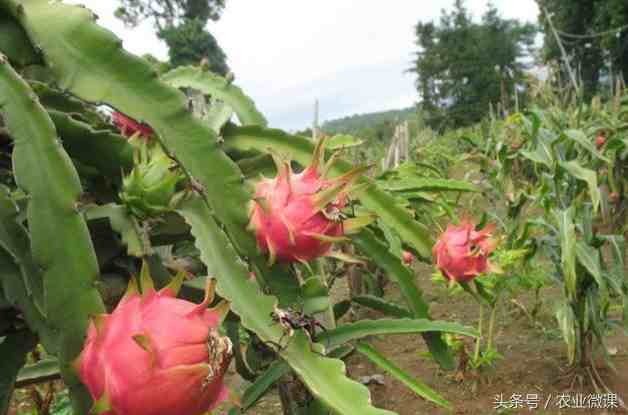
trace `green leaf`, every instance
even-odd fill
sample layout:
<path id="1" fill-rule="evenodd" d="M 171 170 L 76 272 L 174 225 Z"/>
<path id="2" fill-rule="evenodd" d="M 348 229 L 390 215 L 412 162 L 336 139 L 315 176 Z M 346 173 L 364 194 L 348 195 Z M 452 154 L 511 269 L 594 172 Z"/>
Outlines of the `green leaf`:
<path id="1" fill-rule="evenodd" d="M 574 129 L 564 131 L 564 136 L 573 141 L 577 143 L 589 152 L 595 157 L 608 163 L 610 160 L 597 150 L 594 144 L 594 140 L 588 138 L 584 132 L 580 130 L 572 130 Z"/>
<path id="2" fill-rule="evenodd" d="M 339 346 L 351 341 L 363 338 L 369 336 L 380 335 L 411 334 L 429 332 L 443 332 L 452 333 L 474 337 L 479 336 L 475 329 L 461 325 L 457 323 L 453 323 L 423 319 L 405 319 L 393 319 L 363 320 L 353 323 L 343 325 L 331 330 L 322 333 L 317 336 L 317 340 L 321 343 L 331 348 Z"/>
<path id="3" fill-rule="evenodd" d="M 476 186 L 466 181 L 450 179 L 430 178 L 406 177 L 394 180 L 389 180 L 382 182 L 378 182 L 384 189 L 397 192 L 402 191 L 428 191 L 433 192 L 448 191 L 471 192 L 478 192 L 481 190 Z"/>
<path id="4" fill-rule="evenodd" d="M 572 176 L 587 183 L 589 189 L 589 193 L 592 201 L 594 212 L 597 212 L 600 204 L 601 198 L 600 191 L 598 187 L 597 175 L 595 171 L 582 167 L 578 161 L 573 160 L 568 162 L 560 162 L 560 166 L 568 172 Z"/>
<path id="5" fill-rule="evenodd" d="M 554 157 L 552 147 L 553 142 L 556 141 L 556 137 L 554 137 L 552 133 L 545 129 L 539 129 L 536 135 L 536 145 L 533 151 L 519 150 L 520 154 L 536 163 L 543 164 L 552 172 L 554 168 Z"/>
<path id="6" fill-rule="evenodd" d="M 31 64 L 36 63 L 40 60 L 32 47 L 28 38 L 22 27 L 13 19 L 5 15 L 0 16 L 0 52 L 6 55 L 13 64 L 20 66 L 25 66 Z"/>
<path id="7" fill-rule="evenodd" d="M 356 348 L 357 351 L 361 353 L 378 366 L 400 381 L 418 395 L 442 407 L 450 408 L 451 404 L 428 386 L 414 378 L 388 360 L 372 347 L 364 343 L 359 343 Z"/>
<path id="8" fill-rule="evenodd" d="M 558 224 L 560 245 L 561 247 L 561 265 L 565 286 L 568 294 L 568 298 L 575 299 L 577 294 L 577 288 L 578 282 L 576 270 L 576 240 L 575 226 L 573 222 L 573 207 L 564 211 L 557 210 L 553 212 Z"/>
<path id="9" fill-rule="evenodd" d="M 413 317 L 422 319 L 425 318 L 429 319 L 429 308 L 423 298 L 422 293 L 415 283 L 415 276 L 410 269 L 402 264 L 400 259 L 392 254 L 383 243 L 377 240 L 370 230 L 364 229 L 359 233 L 352 236 L 352 241 L 359 250 L 377 262 L 378 266 L 385 270 L 387 276 L 397 282 L 408 307 L 411 310 Z M 455 367 L 455 363 L 446 344 L 441 337 L 440 333 L 424 333 L 423 336 L 434 359 L 445 369 L 451 370 Z"/>
<path id="10" fill-rule="evenodd" d="M 330 307 L 330 300 L 328 290 L 326 286 L 322 282 L 318 276 L 314 276 L 307 279 L 303 284 L 301 288 L 301 294 L 303 298 L 303 312 L 306 314 L 314 314 L 323 312 Z"/>
<path id="11" fill-rule="evenodd" d="M 112 229 L 120 234 L 123 242 L 127 247 L 127 253 L 129 255 L 141 258 L 150 254 L 150 246 L 147 246 L 142 236 L 140 226 L 135 218 L 129 214 L 126 208 L 122 206 L 111 203 L 109 204 L 90 207 L 84 211 L 86 220 L 105 218 L 109 219 Z"/>
<path id="12" fill-rule="evenodd" d="M 432 240 L 428 230 L 424 225 L 416 221 L 407 210 L 397 205 L 394 197 L 378 188 L 370 178 L 364 176 L 359 182 L 368 186 L 356 195 L 364 207 L 376 213 L 386 223 L 396 231 L 403 240 L 411 244 L 423 258 L 431 257 Z M 288 155 L 302 165 L 309 165 L 315 145 L 306 138 L 287 134 L 279 130 L 267 129 L 256 127 L 237 127 L 227 125 L 223 131 L 223 135 L 226 145 L 230 148 L 243 151 L 254 150 L 265 152 L 273 151 L 279 154 Z M 354 166 L 350 163 L 342 160 L 337 160 L 331 170 L 332 176 L 337 176 L 347 172 Z"/>
<path id="13" fill-rule="evenodd" d="M 71 157 L 85 165 L 94 167 L 105 177 L 120 180 L 121 171 L 129 172 L 133 166 L 133 148 L 124 137 L 107 130 L 94 130 L 90 125 L 74 119 L 68 114 L 50 109 L 49 114 L 59 134 L 65 149 Z"/>
<path id="14" fill-rule="evenodd" d="M 270 365 L 268 369 L 257 378 L 254 383 L 249 386 L 245 391 L 242 397 L 242 409 L 246 411 L 257 403 L 259 399 L 261 399 L 272 385 L 285 375 L 290 374 L 290 366 L 281 360 L 277 360 Z"/>
<path id="15" fill-rule="evenodd" d="M 273 323 L 271 315 L 278 300 L 274 297 L 261 293 L 258 286 L 249 279 L 249 272 L 245 264 L 237 255 L 227 236 L 216 224 L 208 207 L 200 199 L 193 199 L 183 204 L 178 211 L 190 225 L 198 247 L 209 274 L 217 279 L 217 292 L 231 304 L 231 310 L 240 316 L 242 325 L 248 329 L 254 331 L 262 341 L 279 343 L 284 331 L 278 325 Z M 312 351 L 313 346 L 303 332 L 297 331 L 280 354 L 315 396 L 338 413 L 345 414 L 383 415 L 391 412 L 374 408 L 370 404 L 369 392 L 367 388 L 345 377 L 345 366 L 341 360 L 326 358 Z"/>
<path id="16" fill-rule="evenodd" d="M 607 294 L 607 287 L 606 282 L 603 276 L 600 261 L 600 254 L 598 250 L 582 241 L 576 241 L 576 258 L 579 263 L 586 268 L 589 273 L 593 276 L 599 288 L 601 295 Z"/>
<path id="17" fill-rule="evenodd" d="M 0 360 L 0 414 L 7 415 L 17 375 L 20 369 L 25 363 L 27 354 L 34 348 L 37 343 L 35 336 L 29 332 L 14 333 L 4 338 L 4 341 L 0 336 L 0 356 L 3 356 Z"/>
<path id="18" fill-rule="evenodd" d="M 576 330 L 575 326 L 576 322 L 576 318 L 571 307 L 567 304 L 563 302 L 556 312 L 556 317 L 564 340 L 567 346 L 568 357 L 570 365 L 574 363 L 576 355 L 577 345 Z"/>
<path id="19" fill-rule="evenodd" d="M 352 301 L 363 306 L 379 311 L 387 315 L 399 318 L 408 318 L 412 317 L 412 313 L 405 308 L 395 303 L 386 300 L 380 297 L 369 295 L 364 295 L 360 296 L 352 297 Z"/>
<path id="20" fill-rule="evenodd" d="M 0 244 L 2 248 L 0 252 L 0 268 L 2 272 L 0 283 L 5 296 L 9 303 L 21 311 L 29 327 L 39 335 L 40 340 L 48 352 L 56 353 L 58 349 L 55 331 L 46 323 L 43 311 L 43 284 L 41 272 L 34 262 L 30 250 L 30 241 L 26 230 L 16 221 L 19 213 L 6 188 L 0 186 Z M 42 292 L 36 295 L 33 292 L 33 286 Z M 41 307 L 36 304 L 36 296 L 41 300 Z"/>
<path id="21" fill-rule="evenodd" d="M 78 175 L 69 157 L 58 141 L 54 125 L 30 88 L 13 70 L 4 57 L 0 57 L 0 90 L 4 91 L 0 98 L 0 112 L 14 141 L 13 158 L 14 174 L 18 186 L 29 195 L 27 217 L 31 240 L 31 248 L 34 260 L 43 270 L 44 310 L 49 323 L 60 330 L 60 361 L 65 383 L 72 391 L 77 408 L 87 411 L 91 400 L 71 367 L 71 363 L 81 351 L 90 316 L 104 312 L 104 307 L 94 283 L 99 271 L 96 257 L 86 223 L 76 207 L 82 191 Z"/>
<path id="22" fill-rule="evenodd" d="M 343 317 L 346 313 L 350 311 L 351 307 L 351 301 L 349 300 L 343 300 L 333 305 L 333 306 L 334 321 L 337 321 Z"/>
<path id="23" fill-rule="evenodd" d="M 330 150 L 340 150 L 348 148 L 356 147 L 361 145 L 365 142 L 351 135 L 339 134 L 331 137 L 327 140 L 326 147 Z"/>
<path id="24" fill-rule="evenodd" d="M 195 89 L 222 101 L 229 105 L 236 114 L 242 125 L 255 125 L 266 126 L 267 123 L 264 117 L 256 108 L 252 100 L 238 87 L 220 76 L 198 67 L 185 66 L 187 67 L 179 67 L 161 76 L 161 79 L 166 83 L 177 88 L 191 88 Z"/>
<path id="25" fill-rule="evenodd" d="M 60 374 L 59 363 L 57 359 L 47 358 L 48 359 L 41 360 L 35 363 L 24 366 L 19 372 L 16 381 L 16 386 L 20 387 L 24 385 L 44 382 L 50 380 L 59 378 Z"/>

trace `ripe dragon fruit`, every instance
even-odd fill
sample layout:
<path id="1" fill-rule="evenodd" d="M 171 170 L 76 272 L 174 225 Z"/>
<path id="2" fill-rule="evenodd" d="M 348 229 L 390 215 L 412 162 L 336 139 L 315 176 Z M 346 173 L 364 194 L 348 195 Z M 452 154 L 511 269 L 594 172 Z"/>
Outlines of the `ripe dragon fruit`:
<path id="1" fill-rule="evenodd" d="M 228 392 L 223 383 L 223 377 L 233 355 L 229 339 L 218 334 L 218 326 L 222 317 L 228 308 L 225 302 L 211 310 L 206 307 L 213 298 L 213 288 L 208 288 L 205 301 L 198 305 L 175 297 L 183 278 L 181 273 L 176 282 L 157 292 L 149 282 L 151 277 L 142 279 L 143 293 L 139 293 L 135 284 L 130 284 L 127 293 L 112 313 L 94 318 L 88 330 L 87 340 L 76 364 L 79 376 L 88 389 L 95 402 L 92 413 L 111 415 L 197 415 L 206 413 L 228 397 Z"/>
<path id="2" fill-rule="evenodd" d="M 152 128 L 133 119 L 120 112 L 112 112 L 112 119 L 115 126 L 120 130 L 121 134 L 127 137 L 131 137 L 137 134 L 145 138 L 151 137 L 154 133 Z"/>
<path id="3" fill-rule="evenodd" d="M 255 231 L 258 247 L 270 255 L 269 263 L 273 263 L 276 259 L 280 262 L 306 262 L 322 256 L 342 256 L 331 252 L 332 242 L 344 240 L 344 235 L 356 228 L 364 225 L 373 219 L 364 217 L 340 221 L 340 210 L 347 205 L 349 191 L 356 191 L 355 182 L 366 169 L 358 167 L 341 176 L 329 179 L 324 178 L 334 159 L 333 158 L 321 169 L 319 168 L 324 158 L 324 139 L 320 139 L 315 150 L 312 163 L 300 173 L 293 173 L 289 161 L 274 157 L 277 167 L 278 175 L 272 179 L 265 178 L 258 182 L 250 211 L 250 228 Z"/>
<path id="4" fill-rule="evenodd" d="M 488 257 L 496 248 L 496 241 L 491 237 L 495 227 L 494 225 L 488 225 L 479 231 L 475 230 L 474 224 L 468 221 L 462 221 L 461 225 L 449 225 L 433 247 L 433 254 L 437 266 L 446 278 L 452 282 L 468 282 L 484 272 L 498 270 L 489 262 Z"/>

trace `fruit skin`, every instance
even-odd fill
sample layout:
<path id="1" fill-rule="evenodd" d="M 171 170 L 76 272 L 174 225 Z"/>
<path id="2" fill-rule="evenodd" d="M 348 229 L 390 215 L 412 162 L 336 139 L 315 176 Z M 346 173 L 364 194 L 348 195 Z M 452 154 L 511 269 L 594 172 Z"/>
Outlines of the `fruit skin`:
<path id="1" fill-rule="evenodd" d="M 271 264 L 276 259 L 282 263 L 298 262 L 306 262 L 329 254 L 333 242 L 342 240 L 345 232 L 343 222 L 338 218 L 340 210 L 346 205 L 351 186 L 363 169 L 355 169 L 345 175 L 331 179 L 325 179 L 318 169 L 322 160 L 323 146 L 321 139 L 315 152 L 312 164 L 300 173 L 294 173 L 288 161 L 276 159 L 278 175 L 272 179 L 263 179 L 256 184 L 255 193 L 250 210 L 250 229 L 255 231 L 258 246 L 262 252 L 269 253 Z"/>
<path id="2" fill-rule="evenodd" d="M 121 134 L 127 137 L 131 137 L 137 133 L 141 136 L 145 138 L 151 137 L 154 133 L 152 128 L 133 119 L 120 112 L 112 112 L 112 119 L 115 126 L 120 130 Z"/>
<path id="3" fill-rule="evenodd" d="M 127 293 L 111 315 L 102 315 L 95 318 L 90 325 L 86 342 L 77 364 L 79 376 L 90 392 L 99 410 L 93 412 L 109 415 L 197 415 L 204 414 L 226 399 L 228 392 L 223 383 L 223 378 L 232 356 L 231 344 L 228 338 L 219 336 L 217 329 L 220 322 L 221 313 L 207 308 L 207 302 L 196 304 L 176 298 L 173 290 L 167 287 L 157 293 L 153 288 L 141 295 L 136 292 Z"/>
<path id="4" fill-rule="evenodd" d="M 413 254 L 410 252 L 405 250 L 403 251 L 402 252 L 402 260 L 405 265 L 412 265 L 412 264 L 415 260 L 415 258 Z"/>
<path id="5" fill-rule="evenodd" d="M 596 146 L 598 149 L 602 147 L 606 143 L 606 139 L 604 135 L 601 134 L 596 137 L 595 142 Z"/>
<path id="6" fill-rule="evenodd" d="M 492 237 L 495 225 L 488 225 L 479 231 L 475 231 L 475 225 L 469 221 L 462 221 L 460 225 L 448 225 L 447 229 L 439 238 L 433 248 L 433 255 L 437 266 L 446 278 L 451 281 L 462 282 L 468 282 L 484 272 L 493 270 L 494 268 L 487 258 L 496 249 L 496 242 Z"/>
<path id="7" fill-rule="evenodd" d="M 618 203 L 620 198 L 619 193 L 615 192 L 611 192 L 609 195 L 608 200 L 609 198 L 609 202 L 614 204 Z"/>

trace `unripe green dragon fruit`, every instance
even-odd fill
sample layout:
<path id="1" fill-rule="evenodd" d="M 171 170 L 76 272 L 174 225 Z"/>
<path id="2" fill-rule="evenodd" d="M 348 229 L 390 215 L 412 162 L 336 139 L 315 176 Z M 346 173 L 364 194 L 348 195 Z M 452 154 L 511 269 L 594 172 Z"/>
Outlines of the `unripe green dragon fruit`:
<path id="1" fill-rule="evenodd" d="M 129 140 L 136 148 L 134 167 L 130 174 L 124 177 L 120 194 L 121 202 L 135 215 L 141 218 L 158 215 L 170 210 L 173 197 L 177 190 L 177 185 L 186 178 L 179 170 L 176 164 L 163 150 L 157 143 L 148 143 L 136 135 Z"/>
<path id="2" fill-rule="evenodd" d="M 232 357 L 232 346 L 228 338 L 219 335 L 218 328 L 221 319 L 228 308 L 225 302 L 213 309 L 206 308 L 213 298 L 213 289 L 208 289 L 205 301 L 198 305 L 175 297 L 183 277 L 182 273 L 175 283 L 157 292 L 149 282 L 151 277 L 142 279 L 143 293 L 141 295 L 132 283 L 127 293 L 112 313 L 94 318 L 88 330 L 87 340 L 76 364 L 79 376 L 90 392 L 95 402 L 92 413 L 111 415 L 198 415 L 206 413 L 228 397 L 228 392 L 223 382 L 223 377 Z"/>
<path id="3" fill-rule="evenodd" d="M 316 148 L 311 165 L 299 173 L 293 173 L 289 161 L 275 157 L 278 175 L 272 179 L 263 179 L 256 184 L 255 196 L 250 211 L 250 228 L 254 230 L 259 248 L 270 255 L 270 262 L 278 261 L 286 263 L 299 261 L 306 262 L 325 255 L 341 256 L 331 253 L 332 242 L 344 240 L 345 233 L 361 225 L 368 223 L 373 218 L 342 220 L 341 209 L 347 205 L 349 192 L 355 190 L 355 182 L 366 168 L 356 168 L 341 176 L 329 179 L 324 178 L 333 160 L 321 169 L 324 153 L 324 139 L 321 139 Z"/>

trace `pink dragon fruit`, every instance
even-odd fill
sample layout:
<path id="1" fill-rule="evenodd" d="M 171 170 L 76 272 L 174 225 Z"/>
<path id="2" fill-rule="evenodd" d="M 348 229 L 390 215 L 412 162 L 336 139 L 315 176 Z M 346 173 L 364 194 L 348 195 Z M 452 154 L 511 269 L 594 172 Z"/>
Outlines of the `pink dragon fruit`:
<path id="1" fill-rule="evenodd" d="M 157 292 L 146 281 L 151 279 L 142 279 L 143 293 L 139 294 L 135 285 L 131 284 L 127 293 L 112 314 L 95 317 L 89 328 L 86 342 L 77 363 L 79 377 L 88 388 L 95 402 L 92 412 L 107 415 L 198 415 L 207 413 L 229 395 L 223 383 L 223 378 L 232 356 L 231 344 L 228 338 L 219 335 L 217 328 L 226 309 L 225 302 L 213 309 L 206 308 L 213 296 L 213 289 L 209 289 L 205 301 L 198 305 L 175 297 L 182 278 L 182 273 L 178 282 Z"/>
<path id="2" fill-rule="evenodd" d="M 130 137 L 136 134 L 138 134 L 146 139 L 154 134 L 154 132 L 152 128 L 133 119 L 120 112 L 112 112 L 112 119 L 115 126 L 120 130 L 121 134 L 126 137 Z"/>
<path id="3" fill-rule="evenodd" d="M 474 224 L 468 221 L 462 221 L 461 225 L 449 225 L 433 247 L 433 254 L 437 267 L 449 281 L 468 282 L 484 272 L 496 269 L 489 261 L 488 256 L 496 249 L 496 242 L 491 236 L 495 226 L 490 224 L 479 231 L 475 230 Z"/>
<path id="4" fill-rule="evenodd" d="M 343 240 L 350 227 L 359 227 L 367 222 L 360 219 L 350 219 L 343 222 L 339 218 L 341 209 L 347 204 L 349 191 L 355 190 L 354 182 L 366 169 L 356 168 L 341 176 L 325 180 L 325 172 L 329 169 L 330 163 L 322 169 L 318 169 L 324 157 L 324 139 L 321 139 L 316 148 L 311 165 L 298 174 L 293 172 L 288 161 L 275 158 L 278 174 L 275 178 L 258 181 L 250 213 L 250 228 L 254 230 L 259 248 L 270 255 L 270 264 L 276 259 L 280 262 L 306 262 L 325 255 L 340 257 L 340 253 L 331 253 L 332 242 Z"/>
<path id="5" fill-rule="evenodd" d="M 402 260 L 405 265 L 412 265 L 415 259 L 414 255 L 411 252 L 404 250 L 402 252 Z"/>

